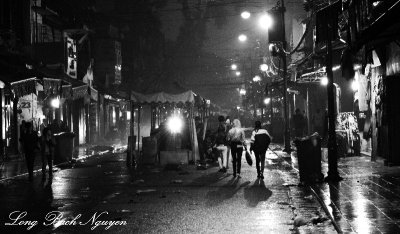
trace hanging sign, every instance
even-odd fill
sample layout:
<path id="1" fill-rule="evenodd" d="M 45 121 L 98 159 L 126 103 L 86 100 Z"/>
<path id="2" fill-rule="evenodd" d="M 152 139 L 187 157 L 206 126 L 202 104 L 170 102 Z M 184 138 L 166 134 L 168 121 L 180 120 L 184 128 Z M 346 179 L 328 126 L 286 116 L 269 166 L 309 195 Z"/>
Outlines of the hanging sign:
<path id="1" fill-rule="evenodd" d="M 121 76 L 122 64 L 121 47 L 121 43 L 117 41 L 115 41 L 115 51 L 116 57 L 115 74 L 115 78 L 114 83 L 117 84 L 121 84 L 121 80 L 122 80 Z"/>
<path id="2" fill-rule="evenodd" d="M 77 77 L 77 61 L 76 42 L 71 38 L 67 37 L 67 74 L 71 77 L 76 79 Z"/>

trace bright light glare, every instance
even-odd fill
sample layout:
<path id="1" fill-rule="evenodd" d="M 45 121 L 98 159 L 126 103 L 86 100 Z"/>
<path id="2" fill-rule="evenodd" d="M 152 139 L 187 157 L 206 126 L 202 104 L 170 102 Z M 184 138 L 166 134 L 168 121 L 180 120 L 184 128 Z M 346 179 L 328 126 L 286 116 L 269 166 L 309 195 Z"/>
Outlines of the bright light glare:
<path id="1" fill-rule="evenodd" d="M 51 106 L 55 108 L 59 108 L 60 102 L 61 101 L 57 98 L 53 99 L 51 101 Z"/>
<path id="2" fill-rule="evenodd" d="M 231 67 L 232 70 L 236 70 L 237 69 L 237 65 L 236 64 L 232 64 Z"/>
<path id="3" fill-rule="evenodd" d="M 272 98 L 265 98 L 264 100 L 264 104 L 266 104 L 266 105 L 270 103 L 271 99 Z"/>
<path id="4" fill-rule="evenodd" d="M 240 40 L 238 41 L 245 42 L 247 40 L 247 36 L 243 34 L 241 34 L 242 35 L 239 35 L 238 39 Z"/>
<path id="5" fill-rule="evenodd" d="M 249 13 L 251 12 L 245 11 L 241 13 L 241 17 L 244 19 L 246 19 L 250 18 L 251 14 Z"/>
<path id="6" fill-rule="evenodd" d="M 264 72 L 266 72 L 268 69 L 268 65 L 266 64 L 261 64 L 260 66 L 260 70 Z"/>
<path id="7" fill-rule="evenodd" d="M 253 81 L 256 82 L 257 82 L 261 81 L 261 77 L 257 75 L 254 77 L 253 76 Z"/>
<path id="8" fill-rule="evenodd" d="M 351 85 L 352 90 L 356 92 L 357 90 L 358 92 L 359 86 L 359 85 L 357 81 L 355 80 L 354 80 Z"/>
<path id="9" fill-rule="evenodd" d="M 179 133 L 181 130 L 183 126 L 183 123 L 181 118 L 177 116 L 171 116 L 168 121 L 168 127 L 172 134 L 173 133 Z"/>
<path id="10" fill-rule="evenodd" d="M 239 93 L 242 95 L 246 95 L 246 90 L 244 89 L 240 89 Z"/>
<path id="11" fill-rule="evenodd" d="M 321 78 L 320 82 L 322 83 L 320 84 L 326 86 L 328 83 L 329 82 L 327 77 L 322 77 L 324 78 Z"/>
<path id="12" fill-rule="evenodd" d="M 262 29 L 267 30 L 272 26 L 273 22 L 271 16 L 267 14 L 266 14 L 262 16 L 261 16 L 259 20 L 259 25 Z"/>
<path id="13" fill-rule="evenodd" d="M 240 71 L 236 71 L 236 76 L 240 76 L 241 74 L 241 72 Z"/>

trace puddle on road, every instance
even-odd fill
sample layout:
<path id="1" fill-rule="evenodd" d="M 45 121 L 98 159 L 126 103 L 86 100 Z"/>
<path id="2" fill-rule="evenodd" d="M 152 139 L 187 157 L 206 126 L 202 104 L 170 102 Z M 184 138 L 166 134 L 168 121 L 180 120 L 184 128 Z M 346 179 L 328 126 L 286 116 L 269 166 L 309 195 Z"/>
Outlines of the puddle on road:
<path id="1" fill-rule="evenodd" d="M 143 190 L 137 190 L 136 193 L 137 195 L 148 194 L 154 193 L 158 191 L 155 189 L 145 189 Z"/>

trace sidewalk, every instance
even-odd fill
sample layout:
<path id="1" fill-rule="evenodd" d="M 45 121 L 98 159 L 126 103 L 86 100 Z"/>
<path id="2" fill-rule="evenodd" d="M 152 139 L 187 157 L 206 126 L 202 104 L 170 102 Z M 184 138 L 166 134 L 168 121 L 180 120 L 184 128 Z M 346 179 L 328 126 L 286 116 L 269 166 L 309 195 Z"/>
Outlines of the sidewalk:
<path id="1" fill-rule="evenodd" d="M 0 182 L 9 179 L 17 177 L 24 176 L 28 173 L 24 157 L 20 157 L 16 155 L 11 157 L 5 161 L 1 162 L 0 167 Z M 111 149 L 110 147 L 114 148 L 114 150 L 122 150 L 127 148 L 123 145 L 101 146 L 97 146 L 88 144 L 80 145 L 80 146 L 76 147 L 73 155 L 73 159 L 78 161 L 90 157 L 94 155 L 102 154 L 110 151 Z M 35 158 L 34 165 L 34 173 L 41 172 L 42 166 L 42 162 L 41 157 L 38 153 Z M 61 163 L 60 165 L 66 163 Z"/>
<path id="2" fill-rule="evenodd" d="M 400 194 L 400 166 L 390 167 L 384 166 L 383 159 L 379 159 L 375 162 L 371 162 L 370 157 L 362 156 L 356 156 L 354 157 L 340 158 L 338 164 L 339 173 L 343 180 L 336 183 L 321 183 L 312 185 L 307 188 L 312 191 L 314 196 L 326 210 L 327 215 L 330 216 L 338 232 L 351 233 L 400 233 Z M 298 169 L 296 152 L 294 152 L 286 160 L 293 168 Z M 322 162 L 322 172 L 326 177 L 328 169 L 328 162 Z M 276 151 L 278 155 L 284 156 L 287 155 L 280 150 L 281 146 Z"/>

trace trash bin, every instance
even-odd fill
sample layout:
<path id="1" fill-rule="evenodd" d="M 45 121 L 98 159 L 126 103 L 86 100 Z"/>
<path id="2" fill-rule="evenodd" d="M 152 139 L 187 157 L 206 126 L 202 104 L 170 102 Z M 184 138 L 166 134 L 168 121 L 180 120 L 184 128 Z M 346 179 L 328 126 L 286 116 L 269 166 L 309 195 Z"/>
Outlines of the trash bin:
<path id="1" fill-rule="evenodd" d="M 75 134 L 71 132 L 60 132 L 62 133 L 54 134 L 54 135 L 56 142 L 55 150 L 54 163 L 57 164 L 65 162 L 70 162 L 72 159 L 73 152 L 74 146 L 74 140 Z"/>
<path id="2" fill-rule="evenodd" d="M 299 168 L 300 180 L 301 182 L 310 183 L 321 182 L 324 176 L 321 172 L 321 139 L 318 134 L 314 134 L 308 137 L 300 138 L 296 139 L 295 142 L 297 150 L 298 164 Z"/>

